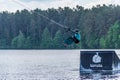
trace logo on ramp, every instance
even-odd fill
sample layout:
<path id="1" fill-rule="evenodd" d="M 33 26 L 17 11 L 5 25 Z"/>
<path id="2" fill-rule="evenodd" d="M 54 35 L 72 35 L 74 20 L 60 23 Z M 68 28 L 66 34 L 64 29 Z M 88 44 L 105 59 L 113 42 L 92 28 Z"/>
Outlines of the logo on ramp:
<path id="1" fill-rule="evenodd" d="M 95 63 L 101 63 L 101 57 L 100 57 L 98 52 L 95 52 L 97 53 L 93 56 L 92 61 Z"/>
<path id="2" fill-rule="evenodd" d="M 95 68 L 100 68 L 104 66 L 101 64 L 102 60 L 101 55 L 100 57 L 98 52 L 96 52 L 96 53 L 92 58 L 92 62 L 94 63 L 90 64 L 90 67 L 94 68 L 97 67 Z"/>

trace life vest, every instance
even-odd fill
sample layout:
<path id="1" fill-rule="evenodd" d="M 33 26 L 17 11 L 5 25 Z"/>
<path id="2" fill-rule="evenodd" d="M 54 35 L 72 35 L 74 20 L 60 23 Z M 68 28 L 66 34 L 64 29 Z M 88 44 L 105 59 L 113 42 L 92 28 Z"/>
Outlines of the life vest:
<path id="1" fill-rule="evenodd" d="M 79 33 L 75 33 L 73 37 L 73 39 L 75 43 L 79 43 L 80 41 L 80 34 Z"/>

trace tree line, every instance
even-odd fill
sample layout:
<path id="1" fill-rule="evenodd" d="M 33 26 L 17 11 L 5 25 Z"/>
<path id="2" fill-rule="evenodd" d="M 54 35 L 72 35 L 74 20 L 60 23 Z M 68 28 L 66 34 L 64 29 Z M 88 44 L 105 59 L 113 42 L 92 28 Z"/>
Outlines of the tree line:
<path id="1" fill-rule="evenodd" d="M 78 48 L 85 49 L 98 49 L 117 48 L 115 49 L 120 48 L 120 6 L 118 5 L 105 5 L 99 6 L 101 5 L 94 6 L 90 9 L 86 9 L 83 7 L 78 5 L 74 8 L 65 7 L 63 8 L 59 7 L 58 9 L 50 8 L 46 10 L 37 9 L 30 11 L 29 11 L 25 9 L 20 11 L 18 9 L 15 13 L 7 12 L 9 11 L 0 12 L 0 48 L 3 49 L 80 49 Z M 57 22 L 74 30 L 76 28 L 80 30 L 81 38 L 81 40 L 79 44 L 73 44 L 66 47 L 63 45 L 66 38 L 74 34 L 70 33 L 72 32 L 68 32 L 64 29 L 55 24 L 41 16 L 39 15 L 41 14 Z"/>

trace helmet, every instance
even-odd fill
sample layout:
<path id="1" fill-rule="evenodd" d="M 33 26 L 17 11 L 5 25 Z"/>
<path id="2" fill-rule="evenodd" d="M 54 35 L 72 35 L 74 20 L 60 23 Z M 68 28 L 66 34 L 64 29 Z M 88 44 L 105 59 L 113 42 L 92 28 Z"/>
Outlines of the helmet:
<path id="1" fill-rule="evenodd" d="M 78 33 L 80 31 L 77 29 L 75 29 L 75 32 Z"/>

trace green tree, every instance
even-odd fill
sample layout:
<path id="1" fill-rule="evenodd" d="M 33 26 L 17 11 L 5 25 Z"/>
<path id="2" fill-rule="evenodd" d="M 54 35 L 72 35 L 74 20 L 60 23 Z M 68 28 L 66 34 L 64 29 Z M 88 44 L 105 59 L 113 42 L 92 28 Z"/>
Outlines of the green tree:
<path id="1" fill-rule="evenodd" d="M 106 43 L 105 37 L 101 37 L 100 40 L 100 48 L 103 49 L 107 48 Z"/>
<path id="2" fill-rule="evenodd" d="M 107 48 L 120 48 L 120 30 L 119 32 L 120 28 L 120 25 L 118 21 L 117 22 L 116 21 L 112 27 L 111 26 L 107 34 L 106 40 L 106 44 Z"/>
<path id="3" fill-rule="evenodd" d="M 53 41 L 54 48 L 57 49 L 55 48 L 59 49 L 63 48 L 63 36 L 60 30 L 59 29 L 56 33 L 54 38 Z"/>
<path id="4" fill-rule="evenodd" d="M 4 39 L 0 39 L 0 48 L 9 48 L 9 46 L 7 46 L 7 41 Z"/>
<path id="5" fill-rule="evenodd" d="M 19 30 L 19 35 L 17 37 L 13 38 L 12 43 L 12 47 L 15 48 L 25 48 L 25 38 L 22 32 L 20 31 Z"/>
<path id="6" fill-rule="evenodd" d="M 25 42 L 24 47 L 27 48 L 31 49 L 32 47 L 30 37 L 27 37 L 25 40 Z"/>
<path id="7" fill-rule="evenodd" d="M 42 35 L 41 43 L 40 47 L 43 49 L 49 49 L 53 47 L 52 44 L 53 44 L 52 41 L 52 36 L 51 38 L 50 33 L 48 29 L 49 28 L 45 28 Z"/>

